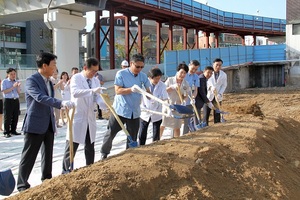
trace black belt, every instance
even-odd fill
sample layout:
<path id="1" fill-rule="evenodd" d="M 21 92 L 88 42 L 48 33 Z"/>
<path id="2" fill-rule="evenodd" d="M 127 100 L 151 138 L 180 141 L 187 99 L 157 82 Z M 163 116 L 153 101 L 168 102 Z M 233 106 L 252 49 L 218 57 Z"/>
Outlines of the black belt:
<path id="1" fill-rule="evenodd" d="M 20 98 L 5 98 L 5 100 L 18 100 Z"/>

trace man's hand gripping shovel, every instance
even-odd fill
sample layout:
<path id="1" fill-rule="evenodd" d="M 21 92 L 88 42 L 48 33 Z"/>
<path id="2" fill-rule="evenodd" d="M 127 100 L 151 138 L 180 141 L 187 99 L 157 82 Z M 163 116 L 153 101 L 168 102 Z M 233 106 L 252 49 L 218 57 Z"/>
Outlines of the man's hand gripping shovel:
<path id="1" fill-rule="evenodd" d="M 141 94 L 146 97 L 158 102 L 167 107 L 169 110 L 168 114 L 158 112 L 147 110 L 146 111 L 156 114 L 165 115 L 163 116 L 178 118 L 189 118 L 193 116 L 194 115 L 193 111 L 185 106 L 181 105 L 177 105 L 175 104 L 173 105 L 169 104 L 161 99 L 143 90 L 143 89 L 136 85 L 132 86 L 134 87 L 135 91 Z M 173 111 L 177 111 L 179 115 L 175 115 L 174 116 Z"/>
<path id="2" fill-rule="evenodd" d="M 216 90 L 212 91 L 214 92 L 214 96 L 217 104 L 217 109 L 215 110 L 216 112 L 221 114 L 221 122 L 223 123 L 227 120 L 225 120 L 223 115 L 225 114 L 229 114 L 230 113 L 221 110 L 221 106 L 218 98 L 217 91 Z"/>

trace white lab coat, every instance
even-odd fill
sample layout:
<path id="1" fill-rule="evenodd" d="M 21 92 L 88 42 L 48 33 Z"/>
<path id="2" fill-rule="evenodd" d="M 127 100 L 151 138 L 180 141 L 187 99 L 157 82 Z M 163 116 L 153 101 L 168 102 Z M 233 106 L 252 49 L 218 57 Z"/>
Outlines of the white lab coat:
<path id="1" fill-rule="evenodd" d="M 97 108 L 96 101 L 98 105 L 99 104 L 101 109 L 106 109 L 104 105 L 103 101 L 99 94 L 95 95 L 89 87 L 86 76 L 84 77 L 83 73 L 79 73 L 72 76 L 70 84 L 71 95 L 71 99 L 75 104 L 75 111 L 73 123 L 73 142 L 79 143 L 81 144 L 85 144 L 86 133 L 87 131 L 87 126 L 89 126 L 90 139 L 92 143 L 95 141 L 96 131 L 96 116 Z M 101 87 L 99 81 L 94 77 L 91 79 L 92 87 L 93 88 Z M 66 135 L 67 140 L 69 140 L 69 129 Z M 95 98 L 96 102 L 93 102 Z"/>
<path id="2" fill-rule="evenodd" d="M 207 97 L 211 102 L 214 98 L 214 94 L 213 89 L 215 88 L 217 92 L 217 94 L 221 94 L 221 95 L 223 98 L 223 94 L 227 86 L 227 74 L 221 70 L 219 72 L 219 76 L 217 80 L 215 78 L 214 71 L 212 75 L 208 80 L 207 83 Z M 222 97 L 217 100 L 222 101 Z"/>
<path id="3" fill-rule="evenodd" d="M 151 99 L 149 100 L 147 97 L 143 96 L 142 101 L 140 106 L 142 111 L 145 107 L 145 109 L 161 112 L 162 112 L 162 107 L 161 103 Z M 166 90 L 166 85 L 161 81 L 159 81 L 152 92 L 153 95 L 163 100 L 169 99 L 168 98 L 168 94 Z M 154 114 L 153 114 L 149 112 L 141 111 L 141 113 L 140 118 L 148 122 L 150 117 L 151 117 L 151 122 L 155 122 L 158 121 L 162 119 L 162 115 Z"/>

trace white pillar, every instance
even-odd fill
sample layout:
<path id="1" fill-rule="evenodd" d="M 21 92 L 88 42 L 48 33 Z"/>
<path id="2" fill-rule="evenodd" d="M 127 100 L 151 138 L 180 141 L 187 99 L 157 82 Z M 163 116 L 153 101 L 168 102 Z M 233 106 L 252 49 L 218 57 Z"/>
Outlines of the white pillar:
<path id="1" fill-rule="evenodd" d="M 57 66 L 60 74 L 63 71 L 70 73 L 72 67 L 79 67 L 79 31 L 84 29 L 86 25 L 86 18 L 83 17 L 82 13 L 67 10 L 59 9 L 54 9 L 49 11 L 49 14 L 44 14 L 44 21 L 46 25 L 47 25 L 49 29 L 53 29 L 53 51 L 56 56 L 57 54 Z"/>

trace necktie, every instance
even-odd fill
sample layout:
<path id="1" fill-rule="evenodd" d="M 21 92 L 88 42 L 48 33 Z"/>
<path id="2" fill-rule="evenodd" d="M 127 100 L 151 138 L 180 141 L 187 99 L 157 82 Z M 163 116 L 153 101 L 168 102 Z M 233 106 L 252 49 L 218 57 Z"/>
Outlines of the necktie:
<path id="1" fill-rule="evenodd" d="M 51 92 L 50 81 L 48 78 L 46 81 L 47 91 L 48 89 L 48 95 L 51 96 Z"/>
<path id="2" fill-rule="evenodd" d="M 92 83 L 90 79 L 87 79 L 87 81 L 89 88 L 92 88 Z"/>
<path id="3" fill-rule="evenodd" d="M 219 73 L 215 73 L 215 79 L 217 80 L 219 76 Z"/>
<path id="4" fill-rule="evenodd" d="M 154 84 L 151 84 L 151 92 L 153 93 L 155 86 Z"/>

